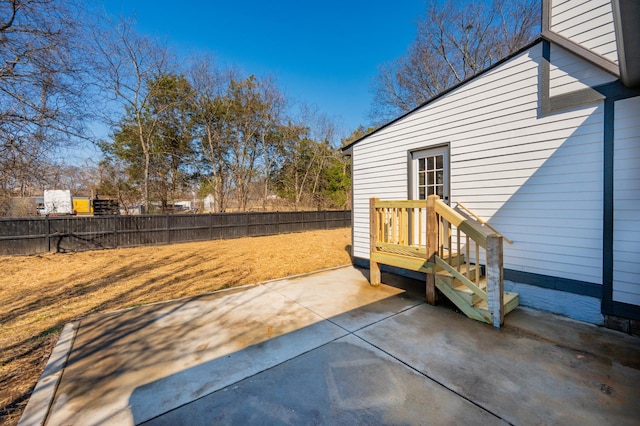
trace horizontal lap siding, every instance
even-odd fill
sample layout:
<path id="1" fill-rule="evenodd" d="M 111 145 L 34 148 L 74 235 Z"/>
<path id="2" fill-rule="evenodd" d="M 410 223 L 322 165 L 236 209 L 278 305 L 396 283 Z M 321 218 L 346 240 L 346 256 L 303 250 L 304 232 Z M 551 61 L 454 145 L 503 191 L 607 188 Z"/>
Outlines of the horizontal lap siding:
<path id="1" fill-rule="evenodd" d="M 615 108 L 614 171 L 614 243 L 613 300 L 636 305 L 640 305 L 640 175 L 640 123 L 638 119 L 640 115 L 640 97 L 616 102 Z"/>
<path id="2" fill-rule="evenodd" d="M 560 47 L 552 44 L 550 54 L 551 61 L 550 66 L 550 96 L 554 96 L 579 90 L 607 83 L 616 80 L 614 76 L 600 69 L 590 65 L 584 60 Z"/>
<path id="3" fill-rule="evenodd" d="M 505 244 L 505 268 L 596 283 L 601 283 L 602 245 L 602 152 L 603 107 L 601 105 L 541 118 L 531 117 L 526 134 L 521 138 L 518 133 L 512 134 L 513 141 L 503 140 L 501 147 L 489 142 L 491 149 L 460 150 L 452 141 L 452 200 L 462 202 L 514 241 L 513 245 Z M 501 133 L 486 136 L 501 140 Z M 579 202 L 579 208 L 571 204 Z"/>
<path id="4" fill-rule="evenodd" d="M 616 63 L 618 62 L 615 33 L 611 0 L 553 0 L 552 5 L 550 30 Z"/>
<path id="5" fill-rule="evenodd" d="M 489 221 L 516 243 L 505 246 L 505 267 L 515 270 L 601 283 L 602 245 L 602 105 L 539 117 L 539 66 L 542 48 L 538 45 L 364 140 L 354 146 L 354 255 L 369 258 L 368 197 L 407 199 L 408 170 L 407 161 L 408 151 L 446 144 L 451 146 L 451 202 L 460 201 Z"/>

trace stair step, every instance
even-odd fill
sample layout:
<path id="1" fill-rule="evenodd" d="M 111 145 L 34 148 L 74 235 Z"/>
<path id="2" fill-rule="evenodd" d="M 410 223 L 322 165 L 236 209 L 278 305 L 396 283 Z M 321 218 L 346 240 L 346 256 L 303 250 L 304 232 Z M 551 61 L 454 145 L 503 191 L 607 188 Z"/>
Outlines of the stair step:
<path id="1" fill-rule="evenodd" d="M 456 279 L 451 287 L 461 296 L 465 301 L 471 305 L 475 305 L 483 300 L 468 287 L 458 280 Z M 486 291 L 487 285 L 487 281 L 484 277 L 479 280 L 479 288 Z"/>
<path id="2" fill-rule="evenodd" d="M 504 291 L 504 304 L 504 313 L 505 315 L 509 313 L 515 309 L 519 304 L 519 297 L 518 293 L 512 292 Z M 473 306 L 474 309 L 481 313 L 490 315 L 489 309 L 486 301 L 481 300 Z"/>
<path id="3" fill-rule="evenodd" d="M 476 277 L 476 273 L 481 272 L 480 268 L 476 269 L 474 265 L 461 264 L 459 272 L 464 275 L 470 280 L 474 282 Z M 436 273 L 451 286 L 454 286 L 455 277 L 454 277 L 441 267 L 438 266 L 436 269 Z M 453 268 L 456 269 L 458 265 L 452 265 Z"/>

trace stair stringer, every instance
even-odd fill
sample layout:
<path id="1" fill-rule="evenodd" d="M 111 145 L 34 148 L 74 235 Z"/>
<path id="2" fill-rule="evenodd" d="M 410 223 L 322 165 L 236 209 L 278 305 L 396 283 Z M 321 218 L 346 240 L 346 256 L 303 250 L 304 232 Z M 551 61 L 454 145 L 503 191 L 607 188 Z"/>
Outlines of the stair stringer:
<path id="1" fill-rule="evenodd" d="M 479 312 L 459 295 L 458 295 L 456 291 L 447 284 L 443 279 L 436 275 L 435 282 L 436 287 L 464 313 L 468 317 L 472 319 L 490 324 L 492 323 L 492 318 L 490 314 L 486 314 Z"/>

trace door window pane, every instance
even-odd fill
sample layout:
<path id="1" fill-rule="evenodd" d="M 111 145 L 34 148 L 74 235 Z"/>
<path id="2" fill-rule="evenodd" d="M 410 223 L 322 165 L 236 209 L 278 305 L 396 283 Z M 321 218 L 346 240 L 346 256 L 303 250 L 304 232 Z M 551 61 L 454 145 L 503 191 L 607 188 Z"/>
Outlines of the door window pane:
<path id="1" fill-rule="evenodd" d="M 429 195 L 437 194 L 444 199 L 445 185 L 445 155 L 433 153 L 436 155 L 429 155 L 422 157 L 416 159 L 417 163 L 416 178 L 415 176 L 416 194 L 419 199 L 424 199 Z"/>

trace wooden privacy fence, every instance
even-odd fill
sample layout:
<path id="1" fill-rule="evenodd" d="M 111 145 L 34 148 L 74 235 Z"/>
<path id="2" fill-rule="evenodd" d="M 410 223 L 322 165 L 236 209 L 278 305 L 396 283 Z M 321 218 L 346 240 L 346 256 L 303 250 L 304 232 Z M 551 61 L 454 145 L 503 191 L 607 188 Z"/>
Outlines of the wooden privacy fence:
<path id="1" fill-rule="evenodd" d="M 109 248 L 126 247 L 237 238 L 251 236 L 262 236 L 314 230 L 342 228 L 351 226 L 351 211 L 333 211 L 275 212 L 161 215 L 78 217 L 69 216 L 57 217 L 15 218 L 0 219 L 0 255 L 28 255 L 49 252 L 70 252 Z"/>

